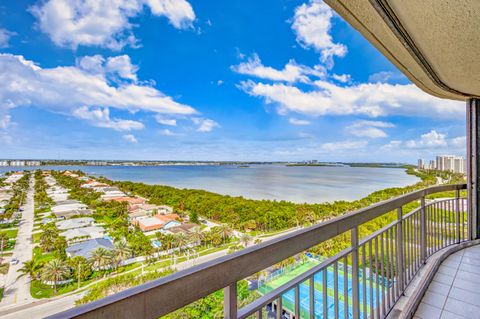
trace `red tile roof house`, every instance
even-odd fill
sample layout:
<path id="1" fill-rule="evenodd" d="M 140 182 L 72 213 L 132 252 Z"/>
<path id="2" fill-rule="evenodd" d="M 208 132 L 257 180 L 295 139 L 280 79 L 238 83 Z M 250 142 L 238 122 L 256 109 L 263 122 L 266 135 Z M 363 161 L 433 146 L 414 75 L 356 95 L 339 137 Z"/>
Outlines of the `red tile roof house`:
<path id="1" fill-rule="evenodd" d="M 166 224 L 166 222 L 154 217 L 149 217 L 140 219 L 134 221 L 139 227 L 143 232 L 145 232 L 160 229 Z"/>
<path id="2" fill-rule="evenodd" d="M 131 220 L 132 224 L 137 225 L 138 225 L 140 229 L 144 232 L 160 229 L 168 223 L 172 221 L 175 221 L 180 219 L 179 215 L 175 214 L 163 215 L 158 214 L 153 217 L 138 218 Z"/>
<path id="3" fill-rule="evenodd" d="M 180 218 L 180 216 L 176 214 L 170 214 L 164 215 L 158 214 L 154 216 L 154 217 L 166 223 L 170 221 L 177 220 L 181 219 Z"/>
<path id="4" fill-rule="evenodd" d="M 108 201 L 126 202 L 130 205 L 141 204 L 145 204 L 146 200 L 144 198 L 136 197 L 131 197 L 126 196 L 122 197 L 116 197 L 104 199 Z"/>

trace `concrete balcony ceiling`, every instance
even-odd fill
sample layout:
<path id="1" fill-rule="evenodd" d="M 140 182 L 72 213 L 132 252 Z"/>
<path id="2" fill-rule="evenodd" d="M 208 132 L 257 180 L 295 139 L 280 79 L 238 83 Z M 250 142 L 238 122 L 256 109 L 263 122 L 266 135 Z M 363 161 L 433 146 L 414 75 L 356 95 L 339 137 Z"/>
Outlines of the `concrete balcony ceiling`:
<path id="1" fill-rule="evenodd" d="M 460 100 L 464 100 L 469 97 L 480 97 L 480 18 L 480 0 L 457 0 L 453 1 L 425 0 L 325 0 L 333 9 L 355 28 L 407 76 L 410 80 L 427 93 L 444 98 Z"/>

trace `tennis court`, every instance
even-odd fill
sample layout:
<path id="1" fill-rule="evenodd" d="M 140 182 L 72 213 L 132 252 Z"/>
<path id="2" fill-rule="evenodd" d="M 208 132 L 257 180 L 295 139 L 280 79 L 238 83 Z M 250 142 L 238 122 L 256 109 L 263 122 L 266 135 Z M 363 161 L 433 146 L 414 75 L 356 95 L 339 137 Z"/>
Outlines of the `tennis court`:
<path id="1" fill-rule="evenodd" d="M 335 307 L 334 291 L 335 283 L 333 267 L 329 267 L 326 271 L 327 283 L 327 313 L 324 315 L 323 306 L 323 270 L 314 276 L 314 285 L 315 289 L 314 294 L 315 298 L 314 303 L 314 310 L 315 318 L 321 319 L 330 318 L 335 318 Z M 300 274 L 306 271 L 320 262 L 314 259 L 308 260 L 310 261 L 286 268 L 283 272 L 277 272 L 260 285 L 258 289 L 262 295 L 286 283 Z M 366 299 L 367 305 L 367 313 L 363 314 L 363 306 L 360 314 L 361 318 L 367 318 L 370 311 L 370 305 L 371 297 L 373 297 L 372 303 L 374 308 L 376 307 L 376 301 L 375 276 L 373 276 L 374 285 L 372 296 L 370 296 L 370 284 L 368 272 L 366 280 L 366 293 L 364 296 L 363 285 L 363 278 L 360 270 L 360 283 L 359 296 L 361 306 Z M 338 317 L 345 318 L 345 280 L 343 268 L 343 264 L 339 264 L 337 285 L 338 289 Z M 309 281 L 300 284 L 300 312 L 302 318 L 309 318 L 310 308 Z M 283 307 L 290 312 L 294 313 L 295 293 L 293 289 L 284 294 L 282 298 Z M 352 299 L 352 290 L 351 269 L 349 266 L 348 271 L 349 275 L 347 279 L 348 309 L 348 318 L 353 318 L 351 305 Z M 380 279 L 379 286 L 384 281 Z M 381 292 L 378 299 L 381 300 Z"/>

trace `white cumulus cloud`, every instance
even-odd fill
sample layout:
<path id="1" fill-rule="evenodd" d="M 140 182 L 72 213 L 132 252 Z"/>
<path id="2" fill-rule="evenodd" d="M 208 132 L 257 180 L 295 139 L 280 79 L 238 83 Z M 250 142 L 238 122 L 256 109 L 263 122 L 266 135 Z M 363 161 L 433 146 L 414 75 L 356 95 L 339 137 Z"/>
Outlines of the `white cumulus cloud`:
<path id="1" fill-rule="evenodd" d="M 351 76 L 348 74 L 343 74 L 339 75 L 337 74 L 333 74 L 332 77 L 335 80 L 342 83 L 347 83 L 351 81 Z"/>
<path id="2" fill-rule="evenodd" d="M 119 131 L 124 131 L 139 130 L 144 128 L 143 123 L 134 120 L 112 119 L 110 117 L 110 112 L 108 108 L 90 108 L 85 106 L 73 110 L 72 115 L 80 119 L 85 120 L 89 122 L 93 125 L 98 127 L 107 128 L 113 129 Z"/>
<path id="3" fill-rule="evenodd" d="M 263 65 L 258 55 L 255 54 L 245 62 L 239 64 L 231 67 L 233 71 L 242 74 L 249 75 L 264 79 L 276 81 L 295 82 L 310 82 L 309 76 L 322 77 L 326 76 L 326 71 L 322 66 L 318 65 L 313 68 L 298 64 L 294 60 L 290 60 L 285 66 L 282 71 L 268 66 Z"/>
<path id="4" fill-rule="evenodd" d="M 166 136 L 175 136 L 176 134 L 169 129 L 164 129 L 160 131 L 160 134 Z"/>
<path id="5" fill-rule="evenodd" d="M 383 146 L 383 148 L 389 149 L 404 149 L 427 150 L 437 150 L 441 149 L 444 150 L 456 150 L 454 149 L 464 150 L 466 146 L 466 136 L 461 136 L 452 138 L 448 138 L 448 136 L 446 133 L 442 133 L 435 130 L 432 130 L 422 135 L 417 139 L 412 139 L 404 141 L 394 140 Z"/>
<path id="6" fill-rule="evenodd" d="M 132 31 L 133 25 L 129 20 L 138 16 L 144 11 L 144 7 L 148 7 L 153 15 L 166 17 L 175 28 L 189 28 L 195 19 L 195 14 L 191 5 L 185 0 L 48 0 L 29 8 L 33 15 L 37 18 L 40 30 L 47 34 L 56 45 L 76 49 L 79 45 L 104 47 L 118 51 L 126 45 L 135 46 L 137 41 Z"/>
<path id="7" fill-rule="evenodd" d="M 134 144 L 138 143 L 137 139 L 136 138 L 133 134 L 125 134 L 127 135 L 123 135 L 123 139 L 129 142 Z"/>
<path id="8" fill-rule="evenodd" d="M 305 47 L 311 47 L 320 53 L 321 61 L 331 67 L 333 64 L 333 57 L 336 56 L 343 57 L 347 52 L 347 48 L 345 45 L 338 43 L 334 43 L 330 32 L 332 25 L 331 21 L 334 14 L 331 8 L 322 1 L 320 0 L 311 0 L 309 3 L 303 4 L 296 8 L 293 20 L 292 27 L 296 34 L 296 38 L 298 43 Z"/>
<path id="9" fill-rule="evenodd" d="M 177 102 L 170 97 L 162 93 L 150 84 L 139 84 L 135 82 L 136 76 L 136 67 L 132 66 L 128 57 L 124 56 L 105 59 L 99 56 L 77 59 L 77 65 L 51 68 L 43 68 L 32 61 L 27 60 L 22 56 L 7 54 L 0 54 L 0 110 L 0 114 L 8 114 L 9 109 L 22 106 L 33 106 L 57 113 L 76 117 L 87 121 L 97 126 L 126 131 L 143 128 L 143 124 L 136 121 L 117 119 L 111 119 L 109 109 L 114 109 L 135 112 L 139 110 L 156 114 L 193 115 L 198 112 L 191 107 Z"/>
<path id="10" fill-rule="evenodd" d="M 219 128 L 220 126 L 218 123 L 213 120 L 209 119 L 199 118 L 192 118 L 192 120 L 194 123 L 194 124 L 198 125 L 197 131 L 200 132 L 209 132 L 213 130 L 215 128 Z"/>
<path id="11" fill-rule="evenodd" d="M 78 58 L 76 62 L 78 67 L 84 71 L 93 74 L 107 76 L 111 79 L 116 80 L 130 80 L 136 83 L 137 79 L 137 75 L 138 67 L 132 63 L 130 57 L 127 55 L 122 55 L 113 57 L 105 58 L 100 55 L 96 55 L 92 56 L 87 56 Z"/>
<path id="12" fill-rule="evenodd" d="M 364 115 L 372 118 L 391 115 L 418 116 L 441 118 L 463 118 L 465 110 L 464 103 L 437 98 L 425 93 L 413 84 L 406 85 L 382 83 L 367 83 L 345 86 L 341 86 L 321 80 L 315 82 L 311 90 L 304 90 L 288 84 L 280 83 L 269 84 L 251 81 L 241 82 L 240 88 L 250 95 L 264 98 L 267 103 L 272 103 L 277 106 L 278 113 L 284 115 L 290 112 L 313 116 L 332 115 Z"/>
<path id="13" fill-rule="evenodd" d="M 378 121 L 360 120 L 362 121 L 357 121 L 352 124 L 346 128 L 349 133 L 353 135 L 358 137 L 377 138 L 383 138 L 388 136 L 384 129 L 394 127 L 392 123 L 382 121 Z"/>
<path id="14" fill-rule="evenodd" d="M 297 125 L 301 126 L 310 125 L 311 123 L 310 121 L 306 120 L 305 120 L 294 118 L 290 117 L 292 118 L 289 118 L 289 123 L 294 124 L 292 125 Z"/>
<path id="15" fill-rule="evenodd" d="M 159 124 L 171 126 L 176 126 L 177 124 L 177 119 L 167 118 L 161 115 L 155 115 L 155 119 Z"/>

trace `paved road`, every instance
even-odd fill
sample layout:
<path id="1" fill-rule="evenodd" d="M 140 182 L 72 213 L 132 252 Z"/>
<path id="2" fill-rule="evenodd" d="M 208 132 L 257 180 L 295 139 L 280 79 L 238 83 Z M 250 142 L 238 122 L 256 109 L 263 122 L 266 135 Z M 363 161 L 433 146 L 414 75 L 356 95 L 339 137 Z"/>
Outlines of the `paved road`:
<path id="1" fill-rule="evenodd" d="M 45 299 L 38 301 L 34 303 L 26 304 L 19 306 L 0 311 L 0 319 L 17 319 L 21 318 L 36 319 L 41 319 L 59 312 L 67 310 L 75 306 L 75 301 L 81 297 L 81 294 L 73 294 L 75 295 L 63 296 L 57 299 L 49 300 Z"/>
<path id="2" fill-rule="evenodd" d="M 16 265 L 10 265 L 10 267 L 5 282 L 5 288 L 4 297 L 0 303 L 0 307 L 14 305 L 23 304 L 31 302 L 35 299 L 30 296 L 30 278 L 27 276 L 17 277 L 21 274 L 17 270 L 21 268 L 23 262 L 32 259 L 32 254 L 33 244 L 31 239 L 34 221 L 33 178 L 30 181 L 30 188 L 27 194 L 26 204 L 22 208 L 24 209 L 17 236 L 16 244 L 14 248 L 12 258 L 17 258 L 20 262 Z"/>

